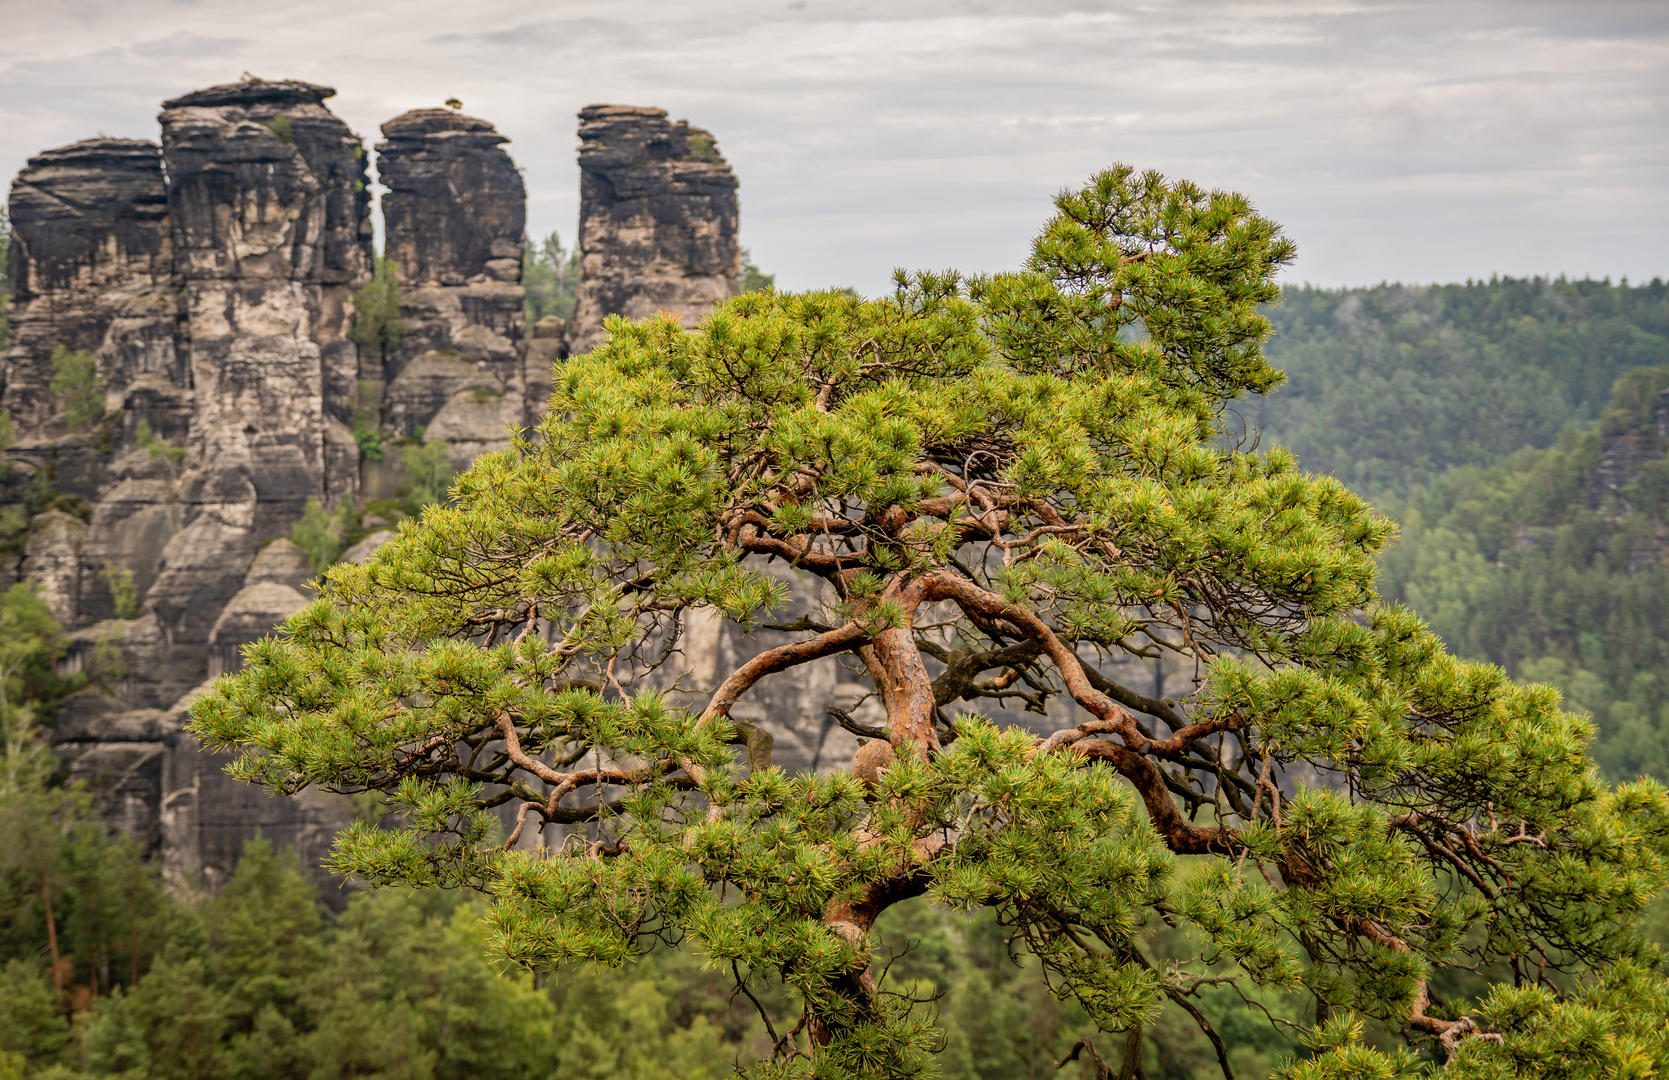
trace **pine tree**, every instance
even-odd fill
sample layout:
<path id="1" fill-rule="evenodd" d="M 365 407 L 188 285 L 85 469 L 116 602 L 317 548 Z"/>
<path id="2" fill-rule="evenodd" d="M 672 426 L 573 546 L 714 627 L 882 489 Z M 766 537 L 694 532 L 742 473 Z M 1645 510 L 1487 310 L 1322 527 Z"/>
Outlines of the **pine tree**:
<path id="1" fill-rule="evenodd" d="M 486 457 L 365 565 L 332 567 L 328 590 L 195 706 L 192 727 L 211 746 L 241 748 L 232 774 L 283 792 L 314 785 L 384 793 L 400 827 L 355 826 L 338 839 L 334 868 L 380 883 L 489 889 L 492 948 L 528 966 L 625 963 L 656 938 L 693 949 L 757 1003 L 775 1050 L 762 1075 L 877 1078 L 925 1075 L 936 1041 L 930 1005 L 885 980 L 872 930 L 883 911 L 918 896 L 951 910 L 991 909 L 1062 999 L 1075 999 L 1104 1032 L 1098 1054 L 1133 1075 L 1144 1029 L 1168 1000 L 1195 1016 L 1229 1073 L 1229 1051 L 1196 1001 L 1212 987 L 1308 995 L 1318 1053 L 1291 1076 L 1397 1075 L 1407 1064 L 1354 1041 L 1360 1013 L 1448 1055 L 1512 1075 L 1514 1046 L 1567 1033 L 1571 977 L 1612 969 L 1661 985 L 1634 925 L 1669 867 L 1669 796 L 1653 781 L 1608 789 L 1584 752 L 1593 732 L 1546 688 L 1513 686 L 1497 668 L 1458 663 L 1409 611 L 1376 603 L 1373 564 L 1392 527 L 1335 479 L 1304 474 L 1287 451 L 1250 452 L 1225 418 L 1230 402 L 1279 384 L 1261 352 L 1276 273 L 1295 250 L 1244 198 L 1119 167 L 1060 197 L 1024 271 L 968 281 L 953 274 L 900 276 L 893 297 L 749 292 L 688 333 L 671 320 L 611 323 L 605 344 L 558 367 L 551 410 L 537 431 Z M 770 738 L 730 711 L 759 682 L 837 655 L 855 656 L 885 711 L 884 727 L 834 715 L 868 742 L 834 775 L 790 775 L 771 765 Z M 799 636 L 724 672 L 698 712 L 653 689 L 693 614 L 757 626 L 784 597 L 760 564 L 776 558 L 814 577 L 825 592 L 820 613 L 785 626 Z M 1106 660 L 1164 653 L 1198 667 L 1189 694 L 1157 700 L 1105 674 Z M 1459 968 L 1518 984 L 1512 1001 L 1439 1000 L 1437 978 Z M 979 706 L 1015 701 L 1069 717 L 1047 738 L 992 722 Z M 1158 923 L 1189 927 L 1198 954 L 1161 964 L 1143 947 Z M 525 834 L 566 825 L 566 841 L 525 851 Z M 1597 1063 L 1605 1040 L 1569 1043 Z"/>

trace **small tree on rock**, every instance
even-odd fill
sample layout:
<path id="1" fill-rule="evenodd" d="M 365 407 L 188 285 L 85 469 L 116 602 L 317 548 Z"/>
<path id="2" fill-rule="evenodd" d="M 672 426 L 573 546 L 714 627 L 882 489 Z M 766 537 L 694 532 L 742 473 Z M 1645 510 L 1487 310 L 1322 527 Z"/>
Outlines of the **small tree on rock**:
<path id="1" fill-rule="evenodd" d="M 97 425 L 105 415 L 104 381 L 98 373 L 96 358 L 87 352 L 55 346 L 50 358 L 54 373 L 48 387 L 60 403 L 67 428 L 73 433 L 81 433 Z"/>
<path id="2" fill-rule="evenodd" d="M 882 983 L 870 931 L 887 907 L 921 895 L 952 909 L 993 908 L 1048 972 L 1053 990 L 1132 1045 L 1165 999 L 1195 1015 L 1229 1070 L 1228 1052 L 1192 998 L 1209 977 L 1310 994 L 1316 1003 L 1318 1055 L 1292 1076 L 1395 1075 L 1404 1064 L 1357 1045 L 1346 1010 L 1371 1016 L 1467 1060 L 1507 1066 L 1514 1005 L 1437 1001 L 1431 979 L 1449 965 L 1503 973 L 1526 987 L 1617 964 L 1659 986 L 1632 922 L 1666 877 L 1669 799 L 1650 781 L 1608 790 L 1584 754 L 1592 730 L 1544 688 L 1513 686 L 1498 669 L 1456 662 L 1408 611 L 1375 605 L 1373 561 L 1393 527 L 1334 479 L 1303 474 L 1288 452 L 1250 453 L 1229 437 L 1226 403 L 1280 382 L 1260 352 L 1276 274 L 1294 248 L 1241 197 L 1117 168 L 1062 196 L 1024 271 L 967 282 L 952 274 L 902 277 L 890 299 L 752 292 L 725 304 L 695 333 L 669 320 L 612 324 L 604 345 L 559 367 L 551 410 L 536 433 L 476 462 L 454 491 L 364 565 L 332 568 L 329 590 L 194 707 L 193 729 L 213 747 L 242 747 L 233 775 L 286 792 L 312 785 L 386 793 L 404 827 L 354 826 L 338 840 L 335 869 L 386 884 L 475 886 L 493 892 L 492 944 L 521 963 L 623 962 L 655 938 L 696 948 L 747 992 L 779 979 L 797 1005 L 772 1015 L 770 1075 L 901 1078 L 925 1073 L 934 1041 L 929 1010 Z M 848 768 L 820 777 L 773 768 L 768 737 L 730 712 L 756 684 L 838 654 L 855 656 L 885 711 L 882 727 L 839 719 L 867 738 Z M 822 613 L 788 625 L 799 637 L 722 673 L 698 710 L 677 709 L 646 673 L 675 662 L 680 625 L 698 611 L 752 627 L 784 599 L 759 563 L 772 558 L 816 576 L 827 595 Z M 1104 674 L 1105 659 L 1164 652 L 1199 667 L 1194 692 L 1159 701 Z M 1145 930 L 1160 921 L 1190 927 L 1203 948 L 1193 963 L 1159 965 L 1144 953 Z M 980 716 L 992 701 L 1076 710 L 1046 738 Z M 585 825 L 544 851 L 517 847 L 529 829 Z"/>

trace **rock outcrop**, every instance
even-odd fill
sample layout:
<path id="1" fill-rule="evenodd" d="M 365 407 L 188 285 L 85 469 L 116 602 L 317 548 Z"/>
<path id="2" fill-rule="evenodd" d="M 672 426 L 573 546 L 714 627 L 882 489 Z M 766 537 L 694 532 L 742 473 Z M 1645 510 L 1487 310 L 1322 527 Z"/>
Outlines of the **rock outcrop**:
<path id="1" fill-rule="evenodd" d="M 305 560 L 284 537 L 311 498 L 329 505 L 358 493 L 359 453 L 351 429 L 359 391 L 357 348 L 349 338 L 352 292 L 370 276 L 372 251 L 364 150 L 359 139 L 322 104 L 334 91 L 307 83 L 249 81 L 196 92 L 163 104 L 161 143 L 92 139 L 33 158 L 12 187 L 11 330 L 0 364 L 0 405 L 12 418 L 16 439 L 0 489 L 0 502 L 35 511 L 18 570 L 38 585 L 71 639 L 60 673 L 86 673 L 99 687 L 74 695 L 58 708 L 55 738 L 70 775 L 92 781 L 111 820 L 149 846 L 167 844 L 162 812 L 171 797 L 168 775 L 196 775 L 196 747 L 180 733 L 182 695 L 241 662 L 240 649 L 304 603 Z M 52 382 L 58 348 L 91 354 L 104 413 L 72 433 Z M 259 819 L 199 797 L 196 804 L 232 836 L 279 831 L 302 804 L 253 793 L 266 806 Z M 216 854 L 193 863 L 217 874 L 230 868 Z"/>
<path id="2" fill-rule="evenodd" d="M 579 231 L 581 279 L 567 342 L 573 353 L 587 352 L 602 339 L 604 318 L 615 313 L 636 320 L 669 311 L 691 327 L 723 301 L 737 295 L 741 263 L 738 232 L 737 180 L 709 132 L 668 121 L 666 110 L 622 105 L 593 105 L 580 112 L 581 213 Z"/>
<path id="3" fill-rule="evenodd" d="M 359 229 L 368 211 L 362 149 L 356 136 L 321 104 L 332 89 L 296 81 L 219 86 L 165 102 L 160 119 L 169 178 L 169 209 L 179 278 L 185 298 L 189 365 L 197 400 L 191 447 L 197 468 L 185 495 L 232 532 L 247 530 L 259 541 L 281 533 L 299 516 L 307 498 L 334 498 L 357 490 L 357 462 L 330 461 L 328 427 L 352 423 L 357 397 L 358 355 L 348 337 L 348 292 L 369 274 L 370 236 Z"/>
<path id="4" fill-rule="evenodd" d="M 383 124 L 384 141 L 377 145 L 379 176 L 389 190 L 382 201 L 386 232 L 385 254 L 397 267 L 403 337 L 385 352 L 380 377 L 386 380 L 383 422 L 393 435 L 447 441 L 459 468 L 481 453 L 507 445 L 507 425 L 525 422 L 523 353 L 525 292 L 520 284 L 525 226 L 525 188 L 515 164 L 501 146 L 508 140 L 488 122 L 447 109 L 417 109 Z"/>
<path id="5" fill-rule="evenodd" d="M 521 274 L 526 200 L 521 177 L 492 124 L 448 110 L 418 109 L 387 122 L 379 148 L 388 257 L 398 291 L 397 333 L 352 340 L 354 293 L 374 275 L 365 152 L 358 137 L 324 105 L 332 89 L 302 82 L 246 80 L 166 101 L 159 143 L 96 138 L 33 157 L 12 188 L 11 333 L 0 359 L 0 407 L 12 415 L 16 439 L 0 482 L 0 503 L 32 512 L 29 534 L 0 570 L 35 581 L 70 638 L 60 673 L 86 675 L 91 686 L 60 704 L 55 747 L 70 776 L 90 782 L 111 822 L 158 853 L 170 878 L 183 887 L 214 886 L 232 869 L 243 841 L 258 831 L 316 865 L 351 812 L 346 799 L 322 794 L 282 800 L 230 780 L 183 728 L 190 704 L 214 677 L 239 669 L 245 647 L 312 599 L 309 558 L 286 536 L 311 499 L 326 507 L 396 494 L 399 454 L 361 456 L 361 437 L 445 439 L 456 467 L 507 442 L 507 426 L 535 422 L 551 389 L 552 366 L 575 343 L 594 344 L 606 314 L 645 317 L 664 309 L 692 323 L 736 291 L 736 181 L 708 135 L 651 109 L 599 105 L 582 113 L 583 286 L 571 327 L 552 317 L 526 332 Z M 848 736 L 822 713 L 829 700 L 856 702 L 851 675 L 829 660 L 796 684 L 762 688 L 741 711 L 769 724 L 787 767 L 822 768 Z M 71 433 L 51 380 L 58 346 L 94 356 L 105 415 Z M 705 680 L 773 641 L 714 623 L 692 627 L 684 646 L 694 679 Z M 394 534 L 377 530 L 341 556 L 362 562 Z M 787 569 L 798 607 L 810 610 L 813 592 Z M 367 529 L 389 524 L 367 513 Z"/>
<path id="6" fill-rule="evenodd" d="M 1627 492 L 1644 481 L 1648 468 L 1662 460 L 1669 445 L 1669 388 L 1636 411 L 1615 409 L 1602 420 L 1600 431 L 1600 454 L 1594 470 L 1586 479 L 1589 508 L 1623 519 L 1634 514 Z"/>
<path id="7" fill-rule="evenodd" d="M 53 375 L 51 357 L 56 347 L 95 354 L 107 396 L 119 400 L 135 382 L 147 376 L 178 386 L 185 377 L 175 352 L 173 258 L 162 157 L 155 142 L 102 138 L 83 141 L 33 157 L 11 186 L 9 206 L 13 232 L 8 271 L 11 299 L 6 347 L 0 358 L 0 409 L 10 413 L 19 445 L 14 473 L 33 474 L 57 466 L 61 457 L 87 457 L 84 446 L 58 447 L 53 441 L 66 433 L 63 415 L 49 388 Z M 83 482 L 95 488 L 100 480 L 95 469 Z"/>

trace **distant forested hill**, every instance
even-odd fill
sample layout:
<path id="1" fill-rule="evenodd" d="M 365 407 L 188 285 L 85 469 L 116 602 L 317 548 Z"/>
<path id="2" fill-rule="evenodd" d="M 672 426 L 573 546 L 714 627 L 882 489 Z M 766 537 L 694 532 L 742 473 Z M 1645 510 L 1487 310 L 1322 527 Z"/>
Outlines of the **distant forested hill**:
<path id="1" fill-rule="evenodd" d="M 1669 365 L 1669 287 L 1661 281 L 1634 287 L 1595 281 L 1506 280 L 1443 286 L 1387 286 L 1342 290 L 1288 288 L 1281 304 L 1267 312 L 1276 326 L 1270 356 L 1288 374 L 1288 384 L 1247 409 L 1247 416 L 1296 453 L 1308 468 L 1334 473 L 1365 494 L 1403 493 L 1456 465 L 1490 465 L 1523 447 L 1551 447 L 1568 424 L 1593 424 L 1609 399 L 1618 376 L 1634 368 Z"/>
<path id="2" fill-rule="evenodd" d="M 1570 707 L 1592 713 L 1600 730 L 1597 757 L 1618 779 L 1644 772 L 1669 780 L 1669 397 L 1669 286 L 1509 279 L 1468 285 L 1337 290 L 1289 289 L 1281 306 L 1269 312 L 1277 328 L 1270 355 L 1288 374 L 1289 384 L 1244 410 L 1270 441 L 1294 447 L 1306 469 L 1334 472 L 1402 523 L 1402 536 L 1382 560 L 1382 594 L 1412 605 L 1463 656 L 1500 663 L 1516 677 L 1558 685 Z"/>

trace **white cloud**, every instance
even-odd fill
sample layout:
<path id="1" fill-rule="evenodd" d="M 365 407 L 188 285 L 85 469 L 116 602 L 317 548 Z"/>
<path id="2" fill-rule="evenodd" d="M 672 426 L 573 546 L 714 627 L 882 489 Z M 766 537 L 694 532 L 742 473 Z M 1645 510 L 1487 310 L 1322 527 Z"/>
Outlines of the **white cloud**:
<path id="1" fill-rule="evenodd" d="M 742 180 L 744 242 L 789 287 L 848 283 L 879 292 L 894 265 L 994 270 L 1018 263 L 1054 192 L 1117 159 L 1245 192 L 1301 245 L 1294 278 L 1333 284 L 1551 272 L 1649 276 L 1669 270 L 1669 8 L 1650 3 L 1505 0 L 1374 2 L 997 2 L 749 0 L 603 2 L 298 0 L 282 5 L 166 0 L 0 1 L 0 169 L 15 171 L 29 154 L 99 132 L 151 137 L 159 100 L 249 72 L 322 81 L 340 89 L 331 106 L 373 142 L 382 119 L 455 95 L 506 133 L 529 181 L 531 230 L 572 233 L 577 207 L 574 112 L 593 101 L 657 104 L 714 132 Z"/>

